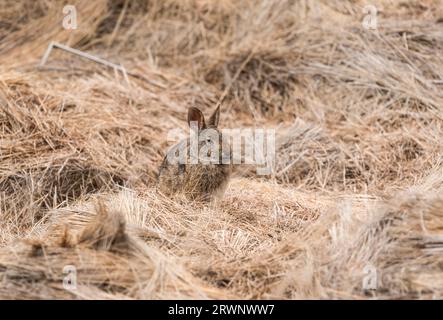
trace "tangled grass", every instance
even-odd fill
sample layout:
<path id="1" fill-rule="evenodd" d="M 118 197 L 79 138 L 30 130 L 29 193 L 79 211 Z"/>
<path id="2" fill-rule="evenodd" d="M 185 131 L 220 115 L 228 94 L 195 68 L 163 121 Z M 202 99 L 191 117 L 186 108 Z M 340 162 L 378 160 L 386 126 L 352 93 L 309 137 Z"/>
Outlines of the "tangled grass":
<path id="1" fill-rule="evenodd" d="M 65 30 L 62 26 L 64 1 L 5 1 L 0 4 L 0 295 L 2 299 L 190 299 L 194 298 L 295 299 L 356 299 L 443 298 L 443 284 L 443 8 L 441 1 L 372 1 L 378 10 L 378 29 L 369 31 L 362 26 L 364 1 L 282 0 L 235 0 L 73 1 L 78 15 L 78 30 Z M 233 179 L 222 202 L 214 206 L 166 198 L 155 190 L 156 171 L 169 145 L 166 137 L 169 129 L 186 129 L 186 109 L 193 105 L 208 113 L 220 102 L 222 106 L 221 127 L 275 127 L 277 134 L 275 173 L 270 177 L 258 176 L 250 169 L 241 170 Z M 110 69 L 55 49 L 44 67 L 37 66 L 50 41 L 56 41 L 124 65 L 129 72 L 129 83 Z M 72 265 L 77 269 L 77 289 L 67 291 L 63 285 L 65 267 Z M 377 271 L 377 290 L 366 290 L 363 285 L 369 265 Z"/>

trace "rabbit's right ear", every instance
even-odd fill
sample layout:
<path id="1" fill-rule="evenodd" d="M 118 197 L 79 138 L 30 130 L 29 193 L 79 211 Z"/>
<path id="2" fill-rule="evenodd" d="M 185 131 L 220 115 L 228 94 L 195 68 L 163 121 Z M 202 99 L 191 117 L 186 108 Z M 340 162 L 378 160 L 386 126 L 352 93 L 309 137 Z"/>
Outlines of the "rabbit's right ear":
<path id="1" fill-rule="evenodd" d="M 202 112 L 197 108 L 193 107 L 190 107 L 188 110 L 188 123 L 191 128 L 191 122 L 196 122 L 198 125 L 198 129 L 201 130 L 205 128 L 206 127 L 205 122 L 204 116 Z"/>
<path id="2" fill-rule="evenodd" d="M 220 107 L 219 105 L 211 116 L 208 121 L 208 125 L 218 127 L 219 120 L 220 116 Z"/>

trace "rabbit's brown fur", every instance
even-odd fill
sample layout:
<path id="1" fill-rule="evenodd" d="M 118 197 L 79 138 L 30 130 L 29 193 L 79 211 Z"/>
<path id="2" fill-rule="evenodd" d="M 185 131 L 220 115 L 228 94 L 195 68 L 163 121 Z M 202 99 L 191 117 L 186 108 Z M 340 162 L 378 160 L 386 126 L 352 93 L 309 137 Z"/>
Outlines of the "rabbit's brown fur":
<path id="1" fill-rule="evenodd" d="M 220 161 L 218 164 L 211 164 L 203 163 L 199 157 L 197 164 L 175 162 L 171 162 L 168 158 L 168 154 L 176 152 L 180 148 L 184 148 L 185 152 L 189 160 L 190 148 L 190 139 L 185 139 L 173 147 L 164 158 L 159 170 L 158 181 L 158 189 L 165 194 L 171 196 L 180 194 L 191 200 L 209 201 L 215 198 L 220 198 L 223 194 L 227 186 L 232 170 L 231 161 L 227 164 L 221 164 L 222 157 L 231 159 L 231 151 L 229 145 L 222 136 L 221 132 L 217 129 L 220 115 L 220 108 L 218 107 L 207 122 L 199 109 L 191 107 L 188 111 L 188 123 L 195 121 L 198 125 L 198 131 L 199 137 L 203 136 L 206 130 L 211 129 L 218 133 L 219 141 L 219 147 L 217 156 Z M 199 141 L 198 146 L 198 150 L 207 143 L 210 143 L 206 141 Z"/>

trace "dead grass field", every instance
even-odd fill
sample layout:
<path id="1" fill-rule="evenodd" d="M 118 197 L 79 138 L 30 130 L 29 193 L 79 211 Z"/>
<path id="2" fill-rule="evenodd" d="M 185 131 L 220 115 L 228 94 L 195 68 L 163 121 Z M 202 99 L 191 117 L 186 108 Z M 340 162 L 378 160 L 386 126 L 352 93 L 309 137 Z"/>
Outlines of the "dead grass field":
<path id="1" fill-rule="evenodd" d="M 0 1 L 0 299 L 226 299 L 361 299 L 443 299 L 443 1 L 338 0 L 151 0 L 85 0 L 69 1 L 77 7 L 78 30 L 65 30 L 62 26 L 64 1 Z M 167 199 L 155 191 L 156 171 L 167 149 L 166 134 L 172 128 L 186 129 L 186 109 L 194 105 L 208 114 L 220 100 L 222 104 L 221 126 L 228 128 L 254 127 L 277 128 L 276 173 L 270 177 L 257 176 L 252 169 L 234 176 L 222 202 L 218 207 Z M 130 85 L 111 69 L 56 49 L 44 67 L 37 67 L 50 41 L 56 41 L 123 65 L 130 73 Z M 369 3 L 378 8 L 378 29 L 364 29 L 362 8 Z M 67 264 L 77 267 L 77 290 L 65 290 L 63 284 Z M 363 290 L 368 265 L 377 271 L 377 290 Z"/>

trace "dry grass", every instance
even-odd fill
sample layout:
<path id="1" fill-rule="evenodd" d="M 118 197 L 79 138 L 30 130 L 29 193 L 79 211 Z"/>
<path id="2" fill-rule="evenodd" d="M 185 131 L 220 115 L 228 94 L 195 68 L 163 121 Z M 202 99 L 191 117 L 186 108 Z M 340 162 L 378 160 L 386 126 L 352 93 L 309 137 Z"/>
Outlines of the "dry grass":
<path id="1" fill-rule="evenodd" d="M 74 1 L 78 12 L 79 30 L 62 29 L 64 1 L 6 1 L 0 3 L 0 298 L 160 299 L 169 298 L 256 298 L 260 299 L 367 298 L 443 298 L 443 7 L 441 1 L 371 1 L 379 10 L 377 31 L 362 28 L 364 1 L 289 0 L 237 1 L 232 0 Z M 197 106 L 207 113 L 222 101 L 222 127 L 264 127 L 277 129 L 276 173 L 272 178 L 256 176 L 251 169 L 233 179 L 222 202 L 215 206 L 168 199 L 155 192 L 155 174 L 168 145 L 165 138 L 169 129 L 186 128 L 185 117 L 188 106 Z M 122 64 L 130 71 L 130 85 L 107 68 L 56 50 L 44 68 L 36 67 L 50 41 L 57 41 Z M 73 265 L 77 268 L 78 286 L 73 292 L 63 288 L 64 266 Z M 365 291 L 362 285 L 367 265 L 376 267 L 378 282 L 377 291 Z"/>

